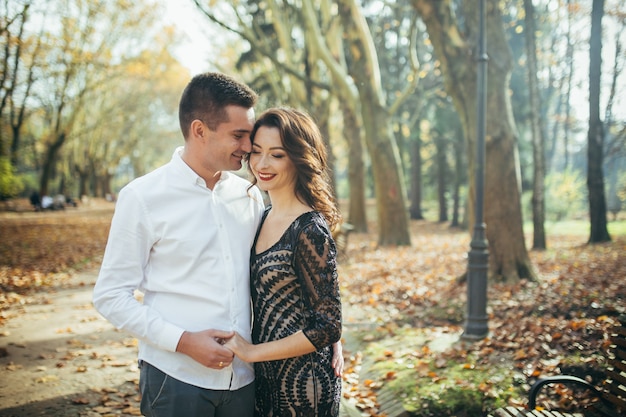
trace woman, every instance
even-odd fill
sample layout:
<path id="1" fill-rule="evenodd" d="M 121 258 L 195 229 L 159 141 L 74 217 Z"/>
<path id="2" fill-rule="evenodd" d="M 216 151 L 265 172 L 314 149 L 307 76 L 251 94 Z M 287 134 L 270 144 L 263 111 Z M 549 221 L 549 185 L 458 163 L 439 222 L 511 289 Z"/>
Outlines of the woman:
<path id="1" fill-rule="evenodd" d="M 251 135 L 252 151 L 249 157 L 249 165 L 259 188 L 268 192 L 272 204 L 266 209 L 251 252 L 251 288 L 254 316 L 251 345 L 238 334 L 225 343 L 241 360 L 255 363 L 256 385 L 256 415 L 265 417 L 290 415 L 299 416 L 338 416 L 341 391 L 341 380 L 333 368 L 333 344 L 341 338 L 341 308 L 336 267 L 336 248 L 330 231 L 338 224 L 340 217 L 332 193 L 326 165 L 326 150 L 319 130 L 311 118 L 301 111 L 287 108 L 275 108 L 264 112 L 256 122 Z"/>

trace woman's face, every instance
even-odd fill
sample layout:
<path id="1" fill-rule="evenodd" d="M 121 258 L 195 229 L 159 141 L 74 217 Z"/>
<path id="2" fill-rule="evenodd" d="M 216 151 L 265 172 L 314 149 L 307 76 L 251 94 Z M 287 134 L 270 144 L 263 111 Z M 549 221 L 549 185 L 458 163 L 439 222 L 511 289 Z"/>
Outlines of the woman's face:
<path id="1" fill-rule="evenodd" d="M 278 128 L 261 126 L 257 131 L 255 135 L 251 153 L 249 157 L 250 168 L 257 181 L 257 184 L 262 190 L 270 192 L 285 191 L 295 193 L 296 173 L 295 166 L 289 157 L 286 151 L 283 147 Z"/>

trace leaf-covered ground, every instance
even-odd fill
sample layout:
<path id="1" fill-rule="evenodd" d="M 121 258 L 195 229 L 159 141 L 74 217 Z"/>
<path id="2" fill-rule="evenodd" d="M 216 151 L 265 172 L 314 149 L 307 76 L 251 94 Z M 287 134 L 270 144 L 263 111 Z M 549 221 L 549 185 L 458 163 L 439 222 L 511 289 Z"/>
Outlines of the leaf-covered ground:
<path id="1" fill-rule="evenodd" d="M 617 235 L 611 243 L 587 246 L 585 236 L 551 236 L 548 251 L 531 251 L 530 255 L 538 276 L 537 282 L 523 281 L 516 285 L 491 284 L 488 293 L 489 338 L 475 343 L 466 342 L 458 337 L 462 334 L 466 307 L 467 287 L 457 279 L 466 269 L 470 238 L 467 232 L 449 229 L 447 225 L 416 221 L 412 225 L 413 246 L 409 248 L 376 249 L 370 235 L 351 235 L 347 262 L 342 265 L 344 302 L 357 307 L 364 323 L 376 323 L 361 331 L 362 351 L 352 354 L 348 378 L 357 379 L 351 372 L 360 373 L 359 383 L 349 387 L 348 396 L 368 415 L 384 415 L 385 403 L 401 402 L 406 409 L 419 416 L 481 416 L 502 405 L 524 406 L 529 385 L 539 376 L 567 373 L 599 380 L 598 372 L 605 364 L 602 354 L 608 346 L 606 332 L 626 310 L 626 238 Z M 542 395 L 539 405 L 569 409 L 588 400 L 582 395 L 560 386 L 550 397 Z"/>
<path id="2" fill-rule="evenodd" d="M 18 211 L 0 212 L 0 312 L 9 304 L 27 302 L 27 297 L 35 291 L 63 285 L 74 272 L 98 265 L 103 255 L 113 210 L 112 204 L 102 200 L 93 200 L 82 207 L 56 211 L 33 212 L 25 201 L 21 201 L 13 207 Z M 0 313 L 0 325 L 3 317 Z"/>
<path id="3" fill-rule="evenodd" d="M 585 244 L 586 236 L 549 236 L 550 250 L 530 253 L 539 279 L 535 282 L 524 281 L 514 286 L 492 284 L 489 288 L 489 338 L 473 343 L 461 340 L 466 306 L 466 285 L 457 279 L 466 270 L 470 238 L 468 232 L 451 229 L 447 225 L 421 221 L 412 223 L 412 247 L 377 249 L 375 233 L 350 235 L 347 253 L 339 264 L 344 311 L 347 371 L 344 377 L 344 400 L 356 406 L 362 415 L 384 416 L 401 406 L 416 416 L 478 416 L 505 404 L 524 405 L 529 384 L 540 375 L 574 372 L 595 377 L 605 364 L 602 353 L 607 347 L 606 331 L 626 309 L 626 237 L 616 235 L 611 243 L 590 246 Z M 93 201 L 90 205 L 59 212 L 31 213 L 0 213 L 0 328 L 9 320 L 20 320 L 7 314 L 13 304 L 26 305 L 39 294 L 65 286 L 78 271 L 97 267 L 103 252 L 112 211 L 111 203 Z M 568 407 L 580 400 L 580 395 L 560 387 L 556 393 L 541 399 L 541 405 Z"/>

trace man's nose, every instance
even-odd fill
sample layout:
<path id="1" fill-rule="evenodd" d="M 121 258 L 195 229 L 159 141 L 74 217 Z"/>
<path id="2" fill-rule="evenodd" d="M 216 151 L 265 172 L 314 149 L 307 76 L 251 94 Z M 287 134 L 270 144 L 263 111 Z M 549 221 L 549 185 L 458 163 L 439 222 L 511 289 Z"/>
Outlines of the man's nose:
<path id="1" fill-rule="evenodd" d="M 245 153 L 250 153 L 252 149 L 252 146 L 251 141 L 249 135 L 248 137 L 246 137 L 241 140 L 240 147 Z"/>

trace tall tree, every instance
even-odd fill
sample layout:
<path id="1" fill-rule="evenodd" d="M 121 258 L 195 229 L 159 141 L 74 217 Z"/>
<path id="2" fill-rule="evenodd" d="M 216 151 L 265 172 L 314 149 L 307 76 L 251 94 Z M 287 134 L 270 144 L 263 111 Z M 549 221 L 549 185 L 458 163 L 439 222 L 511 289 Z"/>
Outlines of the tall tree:
<path id="1" fill-rule="evenodd" d="M 607 242 L 611 240 L 607 227 L 607 212 L 604 185 L 603 164 L 604 138 L 604 126 L 600 116 L 601 71 L 602 63 L 601 53 L 602 49 L 602 21 L 604 13 L 604 0 L 593 0 L 590 44 L 589 91 L 589 123 L 587 156 L 588 160 L 587 181 L 589 200 L 590 230 L 589 243 Z"/>
<path id="2" fill-rule="evenodd" d="M 41 142 L 44 149 L 40 185 L 41 195 L 49 194 L 49 184 L 56 169 L 62 147 L 71 136 L 75 129 L 81 129 L 77 124 L 82 110 L 90 93 L 115 80 L 105 69 L 113 66 L 113 63 L 126 61 L 128 57 L 140 52 L 142 48 L 129 48 L 127 43 L 132 39 L 139 46 L 146 19 L 150 20 L 153 9 L 142 2 L 130 3 L 124 0 L 113 0 L 106 2 L 85 2 L 78 0 L 64 0 L 50 8 L 49 13 L 60 18 L 60 28 L 58 33 L 52 29 L 48 34 L 47 67 L 42 69 L 42 88 L 45 93 L 40 95 L 45 115 L 46 131 Z"/>
<path id="3" fill-rule="evenodd" d="M 22 129 L 27 118 L 27 103 L 30 98 L 34 81 L 34 70 L 41 43 L 41 37 L 25 34 L 25 27 L 29 20 L 32 2 L 25 2 L 20 5 L 11 5 L 5 0 L 0 13 L 0 34 L 5 42 L 1 52 L 0 95 L 0 144 L 0 156 L 8 154 L 12 167 L 17 167 L 18 161 L 18 154 L 21 138 Z"/>
<path id="4" fill-rule="evenodd" d="M 545 226 L 545 199 L 544 184 L 545 172 L 544 129 L 542 116 L 540 95 L 537 76 L 538 72 L 537 57 L 535 10 L 532 0 L 524 0 L 526 52 L 527 58 L 527 73 L 530 103 L 533 158 L 533 179 L 532 204 L 533 226 L 533 249 L 546 249 Z"/>
<path id="5" fill-rule="evenodd" d="M 391 126 L 390 109 L 398 109 L 395 103 L 387 104 L 381 89 L 380 73 L 376 54 L 367 23 L 356 1 L 350 0 L 313 2 L 309 0 L 298 2 L 272 0 L 260 3 L 255 1 L 231 5 L 237 24 L 224 17 L 219 17 L 214 9 L 202 5 L 207 2 L 195 0 L 197 5 L 208 18 L 241 36 L 250 43 L 253 53 L 262 54 L 273 66 L 267 69 L 271 73 L 294 76 L 306 84 L 325 91 L 320 97 L 324 98 L 329 93 L 339 100 L 343 112 L 353 112 L 355 117 L 347 118 L 349 122 L 357 121 L 363 129 L 366 146 L 369 151 L 375 187 L 379 232 L 379 245 L 410 245 L 406 198 L 400 170 L 398 152 Z M 295 50 L 281 49 L 264 42 L 266 37 L 272 37 L 279 30 L 288 37 Z M 293 62 L 290 57 L 296 54 L 306 54 L 310 58 Z M 407 83 L 407 91 L 412 91 L 417 83 L 417 77 L 413 77 L 414 82 Z M 260 22 L 252 18 L 250 11 L 261 13 Z M 323 73 L 307 72 L 309 68 L 325 68 Z M 353 134 L 348 140 L 361 140 L 361 134 Z M 294 105 L 294 101 L 287 95 L 287 103 Z M 340 49 L 336 48 L 337 42 L 344 39 Z M 288 16 L 274 11 L 289 11 Z M 406 99 L 407 94 L 401 94 L 398 100 Z M 332 30 L 340 23 L 338 33 Z M 333 15 L 334 19 L 328 20 L 323 17 Z M 292 30 L 283 30 L 286 25 Z"/>
<path id="6" fill-rule="evenodd" d="M 408 227 L 408 214 L 406 208 L 406 193 L 400 170 L 400 160 L 397 145 L 391 127 L 390 113 L 382 90 L 378 60 L 367 23 L 356 1 L 352 0 L 337 0 L 338 8 L 347 41 L 347 47 L 351 52 L 349 68 L 350 75 L 355 80 L 359 95 L 359 102 L 368 150 L 372 163 L 379 232 L 378 242 L 381 246 L 400 245 L 411 245 Z"/>
<path id="7" fill-rule="evenodd" d="M 340 25 L 332 12 L 332 1 L 321 1 L 318 12 L 306 10 L 307 2 L 298 7 L 288 2 L 277 1 L 261 2 L 251 0 L 231 5 L 233 18 L 226 17 L 213 7 L 207 7 L 205 1 L 195 0 L 196 7 L 211 21 L 236 34 L 250 44 L 250 50 L 242 55 L 238 67 L 251 85 L 261 96 L 259 105 L 278 103 L 305 108 L 316 118 L 322 131 L 330 133 L 329 103 L 339 97 L 340 112 L 343 116 L 343 130 L 350 154 L 348 161 L 349 189 L 350 194 L 347 220 L 359 231 L 366 231 L 364 159 L 362 125 L 358 109 L 353 106 L 356 102 L 356 88 L 348 82 L 332 83 L 332 75 L 316 62 L 320 55 L 326 53 L 345 65 Z M 329 136 L 327 143 L 330 155 L 334 155 Z M 329 165 L 335 160 L 329 157 Z"/>
<path id="8" fill-rule="evenodd" d="M 508 86 L 511 70 L 511 55 L 504 31 L 499 0 L 488 0 L 486 22 L 487 43 L 490 62 L 488 78 L 487 103 L 485 197 L 485 211 L 486 232 L 489 244 L 489 273 L 494 280 L 515 282 L 522 278 L 536 279 L 526 248 L 522 224 L 520 177 L 519 171 L 517 141 L 512 116 Z M 452 98 L 460 117 L 468 149 L 470 186 L 470 230 L 473 229 L 474 219 L 473 209 L 476 196 L 474 187 L 477 122 L 475 105 L 477 75 L 475 59 L 478 34 L 478 9 L 472 0 L 461 1 L 459 8 L 454 0 L 412 0 L 413 5 L 417 9 L 425 23 L 443 74 L 447 93 Z"/>

